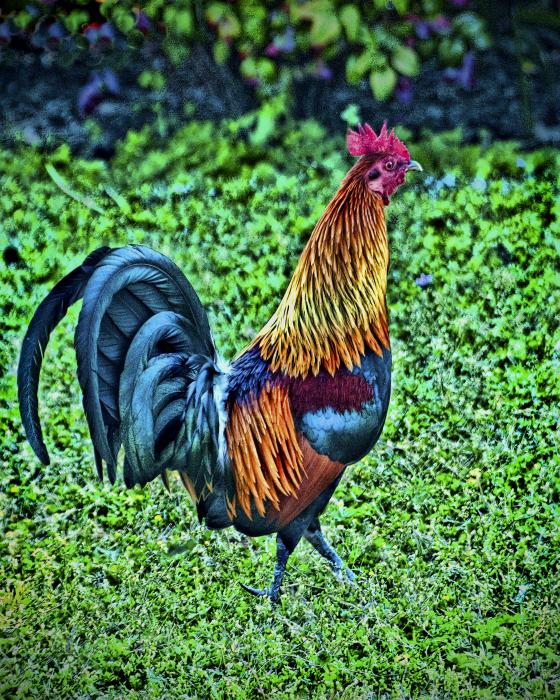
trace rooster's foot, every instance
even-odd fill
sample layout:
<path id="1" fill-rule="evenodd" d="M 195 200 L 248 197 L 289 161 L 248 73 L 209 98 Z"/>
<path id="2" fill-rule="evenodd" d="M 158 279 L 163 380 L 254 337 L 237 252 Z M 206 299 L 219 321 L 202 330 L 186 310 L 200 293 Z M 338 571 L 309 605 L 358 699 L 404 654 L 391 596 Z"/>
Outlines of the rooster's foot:
<path id="1" fill-rule="evenodd" d="M 263 589 L 258 589 L 247 585 L 243 583 L 240 583 L 241 587 L 246 591 L 256 596 L 265 597 L 269 597 L 272 603 L 276 603 L 278 599 L 279 595 L 279 590 L 274 592 L 271 587 Z"/>
<path id="2" fill-rule="evenodd" d="M 346 583 L 352 586 L 356 586 L 356 576 L 352 570 L 348 568 L 338 568 L 332 565 L 332 569 L 337 579 L 342 583 Z"/>
<path id="3" fill-rule="evenodd" d="M 241 583 L 242 588 L 253 595 L 269 597 L 273 605 L 277 603 L 279 596 L 281 583 L 284 575 L 287 561 L 290 553 L 279 535 L 277 542 L 276 564 L 274 570 L 273 581 L 271 586 L 265 589 L 259 589 L 251 587 L 245 584 Z"/>
<path id="4" fill-rule="evenodd" d="M 318 519 L 315 519 L 308 527 L 304 535 L 310 543 L 329 563 L 333 572 L 339 581 L 345 581 L 354 586 L 356 577 L 350 569 L 346 568 L 342 560 L 325 538 L 321 530 Z"/>

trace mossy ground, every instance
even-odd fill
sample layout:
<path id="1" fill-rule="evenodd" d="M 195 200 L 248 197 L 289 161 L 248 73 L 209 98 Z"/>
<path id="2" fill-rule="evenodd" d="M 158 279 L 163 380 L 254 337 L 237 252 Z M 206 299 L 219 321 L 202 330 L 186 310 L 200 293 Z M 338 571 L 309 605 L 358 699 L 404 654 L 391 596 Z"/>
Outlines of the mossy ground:
<path id="1" fill-rule="evenodd" d="M 456 136 L 430 137 L 410 148 L 428 174 L 397 194 L 388 212 L 392 257 L 389 285 L 395 385 L 384 435 L 371 455 L 349 470 L 323 518 L 326 534 L 359 577 L 357 588 L 341 586 L 307 544 L 301 544 L 290 561 L 279 608 L 243 593 L 238 582 L 263 586 L 272 574 L 274 539 L 248 539 L 232 531 L 210 533 L 199 526 L 186 493 L 175 483 L 170 496 L 158 482 L 138 491 L 97 483 L 77 385 L 72 341 L 77 309 L 73 309 L 49 343 L 42 380 L 41 413 L 52 463 L 41 467 L 23 438 L 16 403 L 15 368 L 22 335 L 35 307 L 56 280 L 100 244 L 145 243 L 169 255 L 183 268 L 207 307 L 218 347 L 228 359 L 247 342 L 275 308 L 309 232 L 349 166 L 341 141 L 332 141 L 313 123 L 293 125 L 273 137 L 246 118 L 220 127 L 193 123 L 162 144 L 150 130 L 129 135 L 110 164 L 73 160 L 66 146 L 47 156 L 27 147 L 0 153 L 1 305 L 1 449 L 3 490 L 0 496 L 3 640 L 1 693 L 6 697 L 128 697 L 553 698 L 560 694 L 559 645 L 560 464 L 558 431 L 560 387 L 560 251 L 559 154 L 553 151 L 522 154 L 511 144 L 461 147 Z M 433 276 L 426 287 L 415 283 L 422 273 Z"/>

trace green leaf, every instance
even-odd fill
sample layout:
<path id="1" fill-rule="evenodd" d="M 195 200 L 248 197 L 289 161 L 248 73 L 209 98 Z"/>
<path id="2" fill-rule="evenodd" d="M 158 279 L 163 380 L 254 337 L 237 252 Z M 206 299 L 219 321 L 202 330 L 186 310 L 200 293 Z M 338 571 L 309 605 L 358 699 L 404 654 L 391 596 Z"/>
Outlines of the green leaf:
<path id="1" fill-rule="evenodd" d="M 438 48 L 438 54 L 441 61 L 445 64 L 454 66 L 459 65 L 465 53 L 466 49 L 464 41 L 460 38 L 452 39 L 446 36 L 441 42 Z"/>
<path id="2" fill-rule="evenodd" d="M 395 9 L 399 15 L 403 15 L 407 12 L 409 8 L 409 4 L 408 0 L 392 0 L 392 3 Z"/>
<path id="3" fill-rule="evenodd" d="M 391 62 L 394 68 L 401 74 L 408 77 L 412 77 L 418 75 L 420 68 L 418 57 L 416 53 L 412 48 L 404 46 L 400 46 L 393 51 Z"/>
<path id="4" fill-rule="evenodd" d="M 334 12 L 333 6 L 331 0 L 310 0 L 301 5 L 296 5 L 292 6 L 292 14 L 295 20 L 306 20 L 311 22 L 311 28 L 309 32 L 309 40 L 311 45 L 315 47 L 320 47 L 325 46 L 335 41 L 339 37 L 341 26 Z"/>
<path id="5" fill-rule="evenodd" d="M 359 106 L 355 104 L 351 103 L 343 111 L 340 116 L 343 121 L 345 121 L 348 126 L 355 126 L 361 122 Z"/>
<path id="6" fill-rule="evenodd" d="M 235 15 L 230 12 L 220 21 L 219 26 L 218 33 L 220 38 L 225 40 L 237 37 L 240 33 L 240 25 L 239 21 Z"/>
<path id="7" fill-rule="evenodd" d="M 228 44 L 223 41 L 219 40 L 214 43 L 213 48 L 213 53 L 214 59 L 218 64 L 222 65 L 226 62 L 229 57 L 230 53 L 230 49 Z"/>
<path id="8" fill-rule="evenodd" d="M 251 134 L 251 142 L 255 145 L 264 145 L 272 134 L 274 133 L 276 121 L 273 115 L 264 110 L 260 110 L 255 130 Z"/>
<path id="9" fill-rule="evenodd" d="M 355 84 L 359 82 L 366 73 L 372 69 L 372 60 L 373 58 L 371 50 L 367 50 L 358 56 L 350 56 L 347 61 L 346 66 L 346 77 L 349 83 Z"/>
<path id="10" fill-rule="evenodd" d="M 132 30 L 135 26 L 135 20 L 133 16 L 130 12 L 123 10 L 119 10 L 117 13 L 117 10 L 113 16 L 113 20 L 116 26 L 121 33 L 126 34 Z"/>
<path id="11" fill-rule="evenodd" d="M 341 8 L 339 16 L 342 25 L 349 41 L 354 42 L 358 39 L 359 31 L 361 23 L 361 18 L 359 10 L 353 5 L 346 5 Z"/>
<path id="12" fill-rule="evenodd" d="M 161 72 L 157 71 L 153 71 L 145 70 L 139 75 L 138 80 L 138 84 L 143 88 L 147 89 L 160 90 L 164 89 L 165 85 L 165 78 Z"/>
<path id="13" fill-rule="evenodd" d="M 83 25 L 87 23 L 89 19 L 88 13 L 84 11 L 74 10 L 64 19 L 64 23 L 69 32 L 73 34 L 78 33 Z"/>
<path id="14" fill-rule="evenodd" d="M 240 71 L 243 77 L 248 78 L 256 78 L 264 82 L 267 82 L 273 79 L 276 73 L 276 69 L 274 63 L 270 60 L 266 58 L 260 58 L 256 59 L 250 55 L 240 63 Z"/>
<path id="15" fill-rule="evenodd" d="M 207 7 L 205 15 L 208 22 L 217 25 L 224 14 L 227 10 L 227 7 L 223 3 L 215 2 L 217 3 L 212 3 Z"/>
<path id="16" fill-rule="evenodd" d="M 327 45 L 333 42 L 337 39 L 340 32 L 340 25 L 335 15 L 331 14 L 328 14 L 316 17 L 315 21 L 313 22 L 309 37 L 312 46 L 319 47 Z"/>
<path id="17" fill-rule="evenodd" d="M 193 23 L 191 13 L 186 9 L 179 10 L 173 7 L 167 7 L 164 12 L 164 22 L 174 33 L 187 36 L 191 34 Z"/>
<path id="18" fill-rule="evenodd" d="M 390 66 L 385 69 L 380 71 L 372 71 L 370 75 L 370 85 L 374 96 L 378 101 L 383 102 L 391 96 L 394 90 L 397 80 L 397 74 Z"/>
<path id="19" fill-rule="evenodd" d="M 177 67 L 185 60 L 189 53 L 189 45 L 185 42 L 177 41 L 174 36 L 168 36 L 163 40 L 162 46 L 166 55 L 174 66 Z"/>
<path id="20" fill-rule="evenodd" d="M 102 214 L 105 210 L 94 201 L 91 197 L 82 195 L 72 188 L 58 172 L 52 163 L 48 163 L 44 166 L 47 172 L 57 186 L 67 195 L 71 198 L 90 209 Z"/>
<path id="21" fill-rule="evenodd" d="M 186 35 L 190 35 L 192 28 L 192 19 L 191 14 L 188 10 L 183 10 L 178 12 L 176 18 L 176 29 L 178 33 Z"/>
<path id="22" fill-rule="evenodd" d="M 239 36 L 241 28 L 240 22 L 229 6 L 223 3 L 217 2 L 210 4 L 206 11 L 206 18 L 209 23 L 217 28 L 218 36 L 223 40 L 227 40 Z"/>
<path id="23" fill-rule="evenodd" d="M 21 29 L 25 29 L 31 24 L 33 19 L 32 15 L 28 11 L 22 10 L 16 14 L 13 20 L 16 26 Z"/>
<path id="24" fill-rule="evenodd" d="M 126 214 L 130 213 L 131 209 L 130 205 L 124 197 L 120 194 L 112 186 L 108 185 L 104 189 L 107 194 L 117 205 L 122 211 Z"/>

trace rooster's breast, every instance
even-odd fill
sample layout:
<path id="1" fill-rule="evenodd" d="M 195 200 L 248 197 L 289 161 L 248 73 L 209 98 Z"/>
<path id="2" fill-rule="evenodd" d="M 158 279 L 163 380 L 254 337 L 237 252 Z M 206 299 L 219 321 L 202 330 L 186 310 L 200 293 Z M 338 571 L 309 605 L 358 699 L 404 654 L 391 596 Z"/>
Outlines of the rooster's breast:
<path id="1" fill-rule="evenodd" d="M 297 428 L 306 438 L 314 450 L 334 461 L 349 464 L 358 461 L 370 451 L 380 436 L 386 416 L 389 401 L 391 376 L 391 352 L 384 349 L 381 357 L 368 350 L 359 363 L 351 372 L 342 369 L 333 377 L 320 375 L 295 383 L 292 387 L 290 395 Z"/>

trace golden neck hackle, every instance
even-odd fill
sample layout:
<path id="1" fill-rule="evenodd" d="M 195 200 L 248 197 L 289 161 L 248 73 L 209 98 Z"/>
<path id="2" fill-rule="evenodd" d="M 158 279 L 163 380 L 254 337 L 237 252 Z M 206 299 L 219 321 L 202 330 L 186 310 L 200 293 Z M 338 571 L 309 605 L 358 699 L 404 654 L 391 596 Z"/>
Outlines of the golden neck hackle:
<path id="1" fill-rule="evenodd" d="M 349 369 L 358 363 L 366 347 L 381 355 L 382 347 L 389 348 L 386 300 L 386 289 L 389 252 L 383 203 L 380 196 L 369 191 L 364 176 L 368 164 L 363 157 L 350 171 L 313 230 L 281 303 L 269 321 L 257 335 L 251 345 L 259 347 L 263 358 L 270 361 L 272 371 L 281 371 L 292 377 L 315 375 L 323 368 L 332 375 L 343 365 Z"/>

